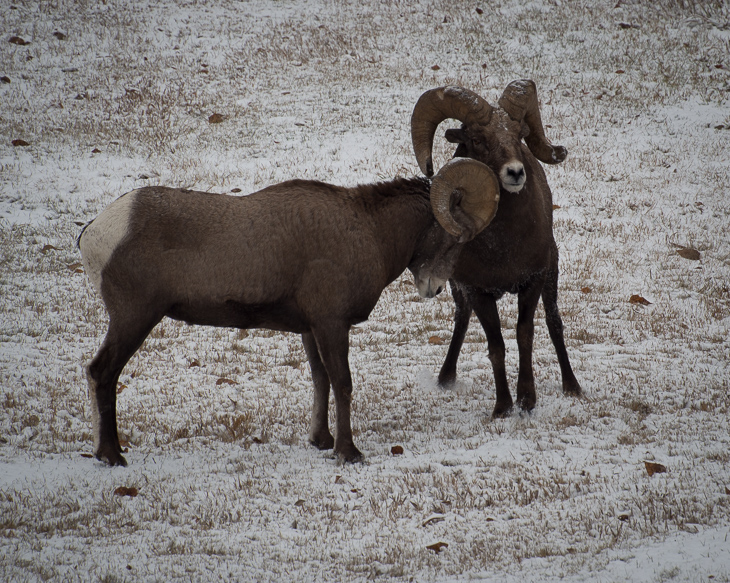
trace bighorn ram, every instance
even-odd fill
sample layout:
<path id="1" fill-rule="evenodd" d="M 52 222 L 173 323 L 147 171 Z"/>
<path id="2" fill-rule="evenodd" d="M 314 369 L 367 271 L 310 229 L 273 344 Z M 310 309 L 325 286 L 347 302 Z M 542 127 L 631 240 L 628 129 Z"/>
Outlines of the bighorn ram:
<path id="1" fill-rule="evenodd" d="M 106 305 L 110 321 L 105 341 L 87 368 L 92 411 L 96 457 L 113 465 L 126 465 L 119 442 L 116 415 L 116 386 L 121 370 L 164 316 L 194 324 L 244 328 L 257 327 L 301 333 L 315 387 L 310 442 L 321 449 L 332 449 L 347 462 L 362 458 L 353 442 L 350 421 L 352 383 L 348 360 L 348 334 L 351 326 L 368 318 L 383 289 L 408 267 L 422 296 L 433 297 L 444 287 L 462 247 L 490 222 L 497 207 L 499 187 L 486 166 L 472 160 L 451 160 L 431 181 L 423 178 L 397 179 L 382 183 L 345 188 L 313 181 L 294 180 L 271 186 L 248 196 L 238 197 L 159 187 L 141 188 L 121 196 L 88 225 L 78 239 L 85 270 Z M 336 438 L 330 432 L 327 413 L 331 385 L 336 404 Z"/>
<path id="2" fill-rule="evenodd" d="M 532 361 L 534 314 L 541 295 L 543 300 L 548 330 L 556 351 L 561 370 L 563 391 L 567 394 L 580 395 L 581 388 L 573 373 L 565 346 L 562 321 L 557 306 L 558 278 L 558 252 L 552 230 L 552 195 L 540 162 L 556 165 L 565 159 L 567 152 L 563 146 L 553 146 L 545 137 L 539 109 L 535 84 L 530 80 L 517 80 L 506 86 L 496 109 L 478 95 L 461 87 L 444 87 L 428 91 L 421 96 L 412 115 L 412 139 L 419 167 L 428 176 L 433 175 L 432 154 L 433 139 L 438 125 L 449 117 L 462 122 L 460 129 L 447 129 L 445 138 L 457 145 L 454 158 L 469 158 L 483 162 L 500 178 L 500 204 L 493 222 L 463 249 L 450 282 L 456 306 L 454 331 L 447 355 L 439 375 L 439 383 L 446 386 L 455 380 L 457 360 L 467 331 L 473 309 L 486 333 L 496 386 L 496 403 L 493 416 L 505 416 L 513 406 L 505 372 L 505 349 L 496 302 L 506 292 L 518 294 L 517 340 L 519 352 L 519 369 L 516 394 L 518 405 L 524 410 L 532 410 L 536 402 Z"/>

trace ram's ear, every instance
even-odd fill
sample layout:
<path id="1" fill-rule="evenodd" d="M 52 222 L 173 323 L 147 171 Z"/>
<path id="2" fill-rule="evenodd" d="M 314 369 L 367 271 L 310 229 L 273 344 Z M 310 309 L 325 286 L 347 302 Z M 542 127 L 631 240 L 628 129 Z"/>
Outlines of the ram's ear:
<path id="1" fill-rule="evenodd" d="M 461 144 L 466 142 L 467 138 L 466 133 L 463 129 L 448 129 L 445 133 L 445 137 L 448 142 Z"/>

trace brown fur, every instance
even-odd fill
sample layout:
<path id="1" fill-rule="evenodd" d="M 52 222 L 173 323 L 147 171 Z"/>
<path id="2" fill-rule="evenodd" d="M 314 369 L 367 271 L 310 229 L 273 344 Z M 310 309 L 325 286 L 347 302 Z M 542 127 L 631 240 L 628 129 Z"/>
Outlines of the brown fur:
<path id="1" fill-rule="evenodd" d="M 348 462 L 362 457 L 353 442 L 350 421 L 352 383 L 348 360 L 348 333 L 351 326 L 368 318 L 383 289 L 408 267 L 415 276 L 433 274 L 446 283 L 461 247 L 434 219 L 429 200 L 429 181 L 422 179 L 398 179 L 390 182 L 347 189 L 318 182 L 296 180 L 272 186 L 248 196 L 237 197 L 150 186 L 128 194 L 122 205 L 129 213 L 128 230 L 116 230 L 120 238 L 105 246 L 105 232 L 91 223 L 78 240 L 83 257 L 93 256 L 96 247 L 113 250 L 94 264 L 104 266 L 97 278 L 110 320 L 107 337 L 87 369 L 94 411 L 96 456 L 112 465 L 126 465 L 118 439 L 116 415 L 116 385 L 122 369 L 157 323 L 165 316 L 196 324 L 244 328 L 259 327 L 300 333 L 309 359 L 316 392 L 309 440 L 319 448 L 332 448 Z M 330 433 L 327 414 L 330 386 L 334 393 L 337 415 L 336 439 Z"/>

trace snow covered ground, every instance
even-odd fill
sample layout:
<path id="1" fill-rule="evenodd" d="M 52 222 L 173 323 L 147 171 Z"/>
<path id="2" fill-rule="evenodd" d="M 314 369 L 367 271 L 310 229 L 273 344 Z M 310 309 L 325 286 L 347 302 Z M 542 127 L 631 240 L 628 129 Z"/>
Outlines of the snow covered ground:
<path id="1" fill-rule="evenodd" d="M 0 581 L 358 581 L 379 578 L 407 581 L 730 581 L 730 6 L 719 0 L 563 0 L 429 1 L 329 0 L 102 2 L 0 0 Z M 463 348 L 456 388 L 442 391 L 435 380 L 451 335 L 453 304 L 448 294 L 422 301 L 406 274 L 386 289 L 370 320 L 351 331 L 351 360 L 354 381 L 353 428 L 366 462 L 347 466 L 306 443 L 312 384 L 300 338 L 291 334 L 204 328 L 164 320 L 130 362 L 120 379 L 118 412 L 130 467 L 110 469 L 94 459 L 84 368 L 105 334 L 106 313 L 81 269 L 75 241 L 82 226 L 122 193 L 150 183 L 243 194 L 295 176 L 347 185 L 418 173 L 408 134 L 411 110 L 421 92 L 446 83 L 467 86 L 494 103 L 507 83 L 518 78 L 535 79 L 549 139 L 568 148 L 567 162 L 546 170 L 555 198 L 555 234 L 561 253 L 560 302 L 570 357 L 586 396 L 578 401 L 562 395 L 558 364 L 539 308 L 534 357 L 539 401 L 533 414 L 492 421 L 494 386 L 483 333 L 475 319 Z M 500 300 L 511 386 L 516 385 L 516 300 Z M 450 156 L 443 125 L 437 135 L 439 165 Z M 649 476 L 645 462 L 662 464 L 667 471 Z M 118 487 L 136 488 L 136 496 L 114 494 Z"/>

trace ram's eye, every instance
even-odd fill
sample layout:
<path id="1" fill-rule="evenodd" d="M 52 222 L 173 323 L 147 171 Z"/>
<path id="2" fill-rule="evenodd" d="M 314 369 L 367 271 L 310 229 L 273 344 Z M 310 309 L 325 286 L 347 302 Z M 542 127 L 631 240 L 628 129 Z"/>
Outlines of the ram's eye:
<path id="1" fill-rule="evenodd" d="M 483 142 L 481 138 L 472 138 L 472 145 L 475 147 L 483 146 Z"/>

